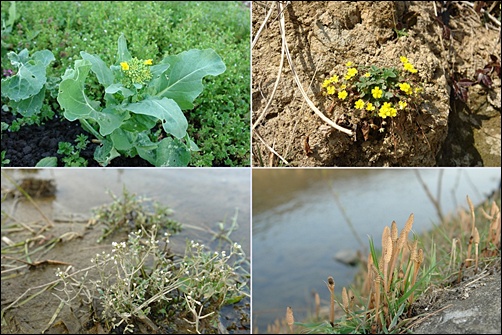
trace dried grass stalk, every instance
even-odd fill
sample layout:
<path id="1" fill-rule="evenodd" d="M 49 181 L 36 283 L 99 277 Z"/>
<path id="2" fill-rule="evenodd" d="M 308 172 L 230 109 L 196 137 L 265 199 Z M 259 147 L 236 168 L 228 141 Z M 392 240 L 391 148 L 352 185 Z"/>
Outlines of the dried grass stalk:
<path id="1" fill-rule="evenodd" d="M 414 263 L 414 271 L 411 286 L 412 287 L 416 284 L 416 280 L 420 266 L 423 262 L 424 258 L 423 253 L 423 249 L 420 248 L 414 255 L 414 258 L 410 260 Z M 410 295 L 409 300 L 410 305 L 413 302 L 414 290 Z M 415 246 L 416 248 L 416 243 Z"/>
<path id="2" fill-rule="evenodd" d="M 315 307 L 316 319 L 319 319 L 320 311 L 320 297 L 318 293 L 316 291 L 315 296 Z"/>
<path id="3" fill-rule="evenodd" d="M 348 313 L 349 309 L 349 300 L 346 288 L 344 287 L 343 286 L 342 293 L 342 301 L 345 313 Z"/>
<path id="4" fill-rule="evenodd" d="M 406 223 L 405 222 L 405 226 L 399 235 L 397 246 L 399 252 L 402 251 L 407 242 L 408 235 L 412 228 L 412 227 L 414 220 L 414 215 L 415 214 L 411 213 Z"/>
<path id="5" fill-rule="evenodd" d="M 293 334 L 294 334 L 294 317 L 292 308 L 288 306 L 287 308 L 286 315 L 286 321 L 289 327 L 290 333 Z"/>
<path id="6" fill-rule="evenodd" d="M 398 235 L 398 230 L 397 225 L 395 221 L 394 220 L 391 224 L 391 238 L 393 242 L 393 243 L 397 243 Z"/>
<path id="7" fill-rule="evenodd" d="M 335 295 L 334 290 L 335 286 L 335 282 L 333 278 L 334 277 L 329 276 L 328 279 L 328 288 L 330 292 L 330 323 L 334 328 L 334 311 Z"/>
<path id="8" fill-rule="evenodd" d="M 407 267 L 405 275 L 404 274 L 405 281 L 408 280 L 410 274 L 411 268 L 411 267 L 413 264 L 413 260 L 416 259 L 417 250 L 417 246 L 418 242 L 416 239 L 411 245 L 408 245 L 408 249 L 410 249 L 410 256 Z"/>
<path id="9" fill-rule="evenodd" d="M 365 279 L 364 286 L 363 284 L 364 292 L 365 294 L 369 294 L 369 293 L 371 289 L 373 279 L 372 276 L 372 271 L 371 267 L 373 264 L 373 260 L 371 254 L 368 254 L 367 265 L 367 275 Z"/>
<path id="10" fill-rule="evenodd" d="M 479 246 L 480 238 L 479 233 L 476 227 L 474 229 L 474 237 L 475 255 L 475 271 L 474 269 L 475 274 L 477 274 L 478 266 L 478 258 Z"/>
<path id="11" fill-rule="evenodd" d="M 349 305 L 349 307 L 352 311 L 353 309 L 355 297 L 354 294 L 350 288 L 348 291 Z"/>
<path id="12" fill-rule="evenodd" d="M 381 327 L 379 315 L 380 311 L 380 302 L 381 288 L 380 290 L 381 284 L 381 278 L 379 275 L 377 270 L 373 266 L 375 273 L 374 287 L 375 305 L 375 319 L 374 321 L 377 326 L 377 329 L 380 329 Z"/>
<path id="13" fill-rule="evenodd" d="M 466 267 L 470 266 L 471 262 L 471 252 L 474 235 L 475 225 L 475 215 L 474 208 L 473 204 L 468 195 L 466 197 L 469 206 L 471 217 L 471 235 L 469 241 L 467 252 L 467 256 L 465 261 L 465 265 Z"/>
<path id="14" fill-rule="evenodd" d="M 488 236 L 488 242 L 495 248 L 500 250 L 501 236 L 501 224 L 500 211 L 494 201 L 490 212 L 491 216 L 491 220 L 490 225 Z M 494 256 L 493 252 L 487 251 L 485 256 Z"/>
<path id="15" fill-rule="evenodd" d="M 388 226 L 386 226 L 383 233 L 382 237 L 383 255 L 383 266 L 384 284 L 385 292 L 388 293 L 389 291 L 389 271 L 392 272 L 392 271 L 393 270 L 388 268 L 392 257 L 392 243 L 391 234 L 390 230 Z"/>

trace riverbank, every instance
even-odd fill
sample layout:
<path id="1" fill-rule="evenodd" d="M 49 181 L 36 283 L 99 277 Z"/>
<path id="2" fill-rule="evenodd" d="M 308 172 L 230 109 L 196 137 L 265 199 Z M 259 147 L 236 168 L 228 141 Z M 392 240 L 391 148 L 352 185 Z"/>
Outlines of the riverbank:
<path id="1" fill-rule="evenodd" d="M 417 321 L 409 327 L 412 332 L 422 334 L 434 334 L 439 333 L 452 334 L 501 333 L 501 267 L 500 244 L 500 189 L 492 197 L 478 207 L 468 221 L 475 221 L 478 227 L 481 241 L 486 243 L 480 243 L 480 254 L 487 257 L 482 257 L 478 267 L 472 266 L 466 269 L 452 267 L 451 271 L 445 272 L 446 276 L 442 282 L 431 282 L 431 284 L 411 308 L 418 317 Z M 440 239 L 440 232 L 450 231 L 448 240 L 453 240 L 458 222 L 463 222 L 467 220 L 465 211 L 459 211 L 457 220 L 452 220 L 450 224 L 443 224 L 444 229 L 435 229 L 425 238 L 430 241 Z M 491 246 L 492 241 L 488 241 L 491 235 L 490 229 L 495 229 L 495 234 L 498 234 L 498 242 Z M 441 249 L 446 252 L 453 249 L 442 244 Z"/>
<path id="2" fill-rule="evenodd" d="M 362 260 L 361 270 L 349 288 L 354 292 L 353 299 L 349 290 L 348 303 L 337 293 L 342 291 L 341 287 L 336 286 L 335 313 L 334 317 L 329 318 L 330 309 L 326 291 L 322 293 L 320 311 L 310 315 L 320 315 L 305 322 L 295 322 L 292 330 L 285 319 L 268 328 L 269 333 L 297 332 L 302 333 L 371 333 L 375 332 L 448 333 L 500 333 L 501 328 L 500 287 L 501 268 L 500 263 L 500 190 L 487 196 L 487 200 L 475 206 L 471 203 L 468 197 L 456 212 L 443 216 L 443 220 L 431 230 L 421 235 L 410 234 L 407 244 L 415 247 L 417 252 L 414 256 L 412 248 L 402 248 L 403 251 L 410 250 L 406 256 L 402 256 L 400 264 L 395 267 L 395 271 L 389 270 L 388 287 L 382 284 L 385 280 L 384 262 L 380 256 L 380 251 L 373 251 L 369 267 L 365 254 Z M 417 269 L 416 286 L 414 277 L 408 274 L 408 267 Z M 408 223 L 402 231 L 407 234 Z M 368 275 L 368 267 L 374 275 Z M 368 290 L 368 278 L 371 286 Z M 348 305 L 347 312 L 342 311 Z M 379 236 L 372 236 L 375 241 Z"/>

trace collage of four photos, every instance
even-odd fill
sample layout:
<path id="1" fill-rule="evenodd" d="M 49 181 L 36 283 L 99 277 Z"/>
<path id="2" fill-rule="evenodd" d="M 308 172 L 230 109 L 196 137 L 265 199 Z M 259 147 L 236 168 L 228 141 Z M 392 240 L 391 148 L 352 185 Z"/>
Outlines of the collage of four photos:
<path id="1" fill-rule="evenodd" d="M 223 1 L 205 2 L 159 1 L 2 1 L 1 158 L 1 330 L 2 334 L 99 334 L 103 333 L 186 334 L 500 333 L 501 241 L 501 152 L 500 1 Z"/>

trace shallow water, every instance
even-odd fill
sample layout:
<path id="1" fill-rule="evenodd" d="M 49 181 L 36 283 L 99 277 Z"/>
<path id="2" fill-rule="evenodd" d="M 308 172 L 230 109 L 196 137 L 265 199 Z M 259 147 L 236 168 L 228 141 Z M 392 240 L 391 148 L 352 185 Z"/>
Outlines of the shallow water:
<path id="1" fill-rule="evenodd" d="M 96 242 L 101 235 L 101 227 L 86 229 L 87 221 L 92 215 L 92 208 L 113 203 L 108 191 L 121 198 L 125 187 L 129 193 L 146 197 L 174 210 L 172 218 L 182 223 L 183 231 L 171 237 L 169 247 L 172 252 L 179 254 L 184 252 L 187 239 L 207 244 L 212 250 L 230 250 L 229 242 L 220 240 L 213 240 L 213 232 L 218 232 L 221 221 L 228 230 L 235 215 L 238 228 L 229 235 L 230 239 L 240 244 L 246 254 L 250 257 L 250 169 L 87 169 L 2 169 L 2 189 L 12 189 L 8 176 L 19 182 L 23 180 L 51 180 L 55 187 L 55 196 L 46 198 L 34 198 L 37 208 L 30 202 L 8 197 L 2 203 L 2 255 L 6 244 L 33 238 L 31 231 L 38 231 L 45 223 L 41 216 L 41 212 L 53 221 L 53 225 L 37 238 L 37 243 L 25 243 L 25 249 L 13 247 L 7 251 L 15 258 L 2 259 L 2 267 L 9 270 L 9 278 L 5 278 L 2 270 L 2 300 L 8 303 L 14 302 L 26 292 L 27 288 L 40 287 L 54 280 L 55 273 L 63 263 L 76 270 L 91 266 L 91 259 L 96 253 L 109 252 L 111 243 L 116 238 L 125 238 L 124 234 L 113 234 L 102 243 Z M 40 333 L 48 327 L 48 322 L 57 309 L 60 302 L 51 292 L 44 292 L 24 304 L 7 310 L 5 333 Z M 88 327 L 100 327 L 94 322 L 79 322 L 91 318 L 87 308 L 75 309 L 64 308 L 58 316 L 60 321 L 54 323 L 46 333 L 71 333 L 88 332 Z M 234 322 L 239 324 L 241 316 L 249 321 L 249 299 L 244 299 L 221 312 L 222 324 L 227 327 Z M 16 268 L 16 258 L 21 259 L 28 249 L 34 262 L 49 260 L 55 264 L 37 266 L 35 271 Z M 62 240 L 51 247 L 48 241 L 60 235 Z M 96 279 L 95 273 L 89 273 L 89 279 Z M 17 228 L 18 223 L 23 223 L 24 230 Z M 235 333 L 247 333 L 244 327 Z M 37 186 L 41 183 L 31 182 Z M 58 325 L 65 326 L 61 330 Z"/>
<path id="2" fill-rule="evenodd" d="M 368 238 L 372 237 L 376 247 L 380 247 L 380 239 L 384 226 L 395 220 L 399 229 L 403 228 L 410 214 L 414 212 L 413 232 L 420 233 L 431 228 L 433 222 L 437 222 L 437 214 L 420 183 L 413 169 L 253 169 L 253 215 L 252 262 L 253 330 L 266 331 L 266 326 L 278 318 L 284 318 L 287 306 L 293 307 L 295 319 L 299 321 L 313 311 L 314 302 L 312 292 L 318 292 L 325 307 L 328 293 L 325 282 L 328 276 L 333 276 L 336 283 L 335 294 L 340 294 L 343 286 L 349 286 L 357 269 L 335 261 L 333 257 L 339 250 L 368 248 Z M 445 214 L 460 206 L 467 208 L 466 195 L 475 203 L 482 201 L 483 197 L 500 185 L 500 168 L 443 169 L 441 200 L 441 206 Z M 433 194 L 437 195 L 439 169 L 419 169 L 419 173 Z M 353 233 L 343 214 L 343 209 L 357 233 Z M 340 206 L 335 202 L 335 193 L 338 197 Z"/>
<path id="3" fill-rule="evenodd" d="M 18 180 L 26 177 L 55 180 L 56 190 L 53 206 L 56 213 L 65 212 L 90 217 L 94 208 L 113 201 L 107 192 L 110 191 L 117 196 L 122 196 L 123 186 L 131 193 L 150 198 L 174 210 L 172 218 L 188 225 L 194 229 L 186 229 L 177 239 L 198 239 L 207 244 L 212 237 L 207 228 L 217 231 L 219 222 L 223 222 L 228 229 L 237 210 L 237 229 L 229 236 L 236 242 L 240 243 L 248 256 L 250 251 L 250 169 L 96 169 L 86 168 L 84 169 L 2 169 L 2 173 L 8 173 Z M 2 185 L 5 180 L 2 175 Z"/>

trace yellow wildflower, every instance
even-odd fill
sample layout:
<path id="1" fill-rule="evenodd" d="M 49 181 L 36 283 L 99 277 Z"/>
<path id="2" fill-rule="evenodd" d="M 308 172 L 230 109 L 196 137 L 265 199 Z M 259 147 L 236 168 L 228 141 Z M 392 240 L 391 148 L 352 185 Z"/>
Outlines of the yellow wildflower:
<path id="1" fill-rule="evenodd" d="M 418 72 L 411 63 L 404 63 L 403 65 L 405 70 L 406 70 L 412 73 L 416 73 Z"/>
<path id="2" fill-rule="evenodd" d="M 362 109 L 364 108 L 364 104 L 365 104 L 363 100 L 361 99 L 360 99 L 356 101 L 355 104 L 355 108 L 358 109 Z"/>
<path id="3" fill-rule="evenodd" d="M 126 62 L 121 62 L 120 64 L 123 71 L 125 71 L 129 70 L 129 64 Z"/>
<path id="4" fill-rule="evenodd" d="M 383 93 L 383 91 L 377 86 L 374 88 L 373 88 L 371 92 L 374 98 L 377 99 L 381 98 Z"/>
<path id="5" fill-rule="evenodd" d="M 347 71 L 347 73 L 344 78 L 346 79 L 344 80 L 348 80 L 355 76 L 358 72 L 359 71 L 355 68 L 349 68 Z"/>
<path id="6" fill-rule="evenodd" d="M 334 75 L 329 79 L 331 83 L 337 83 L 339 79 L 337 75 Z"/>
<path id="7" fill-rule="evenodd" d="M 342 84 L 340 87 L 341 90 L 344 90 L 346 88 L 346 84 Z"/>
<path id="8" fill-rule="evenodd" d="M 341 90 L 338 94 L 338 98 L 342 100 L 344 100 L 348 95 L 348 94 L 344 89 L 342 92 Z"/>
<path id="9" fill-rule="evenodd" d="M 399 110 L 400 109 L 402 110 L 406 108 L 407 104 L 407 102 L 400 101 L 398 102 L 399 106 Z"/>
<path id="10" fill-rule="evenodd" d="M 371 111 L 375 110 L 375 108 L 370 101 L 369 103 L 368 101 L 366 108 L 366 110 Z"/>
<path id="11" fill-rule="evenodd" d="M 400 90 L 401 90 L 407 94 L 407 95 L 411 95 L 413 92 L 410 85 L 407 83 L 401 83 L 399 84 Z"/>
<path id="12" fill-rule="evenodd" d="M 333 86 L 329 86 L 327 89 L 327 94 L 329 95 L 333 95 L 335 92 L 335 87 Z"/>
<path id="13" fill-rule="evenodd" d="M 346 64 L 347 67 L 351 67 L 353 64 L 353 62 L 352 61 L 348 61 Z"/>
<path id="14" fill-rule="evenodd" d="M 147 65 L 152 65 L 152 59 L 148 59 L 144 61 L 144 64 Z"/>
<path id="15" fill-rule="evenodd" d="M 372 75 L 368 72 L 363 75 L 365 77 L 369 77 Z"/>
<path id="16" fill-rule="evenodd" d="M 387 116 L 391 117 L 395 117 L 397 114 L 397 110 L 391 106 L 392 105 L 388 102 L 385 102 L 383 106 L 380 108 L 379 112 L 379 116 L 385 119 Z"/>
<path id="17" fill-rule="evenodd" d="M 407 57 L 403 56 L 400 56 L 400 59 L 403 64 L 408 63 L 408 61 Z"/>
<path id="18" fill-rule="evenodd" d="M 322 84 L 322 88 L 324 88 L 329 87 L 327 86 L 331 83 L 330 79 L 325 79 L 327 80 L 324 80 Z"/>

